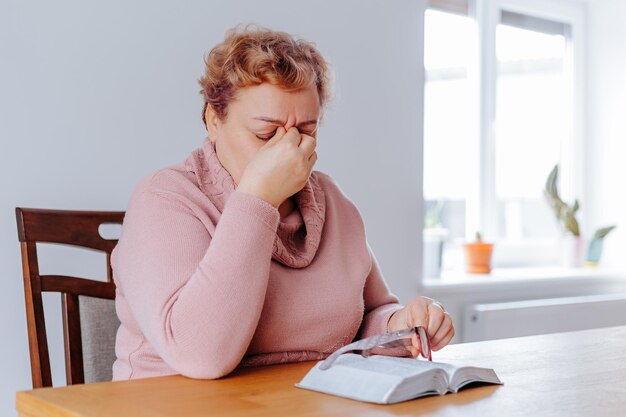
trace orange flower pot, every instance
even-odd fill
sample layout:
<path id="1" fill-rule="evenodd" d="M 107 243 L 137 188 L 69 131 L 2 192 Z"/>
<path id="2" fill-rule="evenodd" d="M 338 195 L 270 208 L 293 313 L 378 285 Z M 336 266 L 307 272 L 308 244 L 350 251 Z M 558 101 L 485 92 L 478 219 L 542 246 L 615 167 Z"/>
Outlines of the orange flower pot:
<path id="1" fill-rule="evenodd" d="M 491 259 L 494 245 L 490 243 L 478 242 L 464 244 L 465 257 L 466 261 L 466 273 L 483 274 L 487 274 L 491 272 Z"/>

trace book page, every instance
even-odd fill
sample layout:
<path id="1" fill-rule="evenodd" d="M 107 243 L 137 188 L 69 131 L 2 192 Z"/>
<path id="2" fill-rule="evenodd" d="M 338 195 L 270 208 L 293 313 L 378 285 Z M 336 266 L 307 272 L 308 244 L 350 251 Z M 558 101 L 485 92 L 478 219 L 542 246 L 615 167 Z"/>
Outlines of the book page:
<path id="1" fill-rule="evenodd" d="M 327 371 L 319 370 L 320 360 L 297 386 L 299 387 L 359 400 L 380 403 L 395 402 L 430 394 L 437 393 L 444 394 L 447 390 L 448 382 L 447 373 L 436 363 L 409 358 L 402 358 L 376 355 L 365 358 L 357 354 L 349 353 L 339 357 Z M 442 364 L 448 368 L 453 366 Z"/>
<path id="2" fill-rule="evenodd" d="M 379 373 L 402 377 L 403 378 L 415 376 L 435 369 L 442 369 L 447 375 L 452 375 L 457 368 L 453 365 L 410 358 L 406 358 L 377 355 L 371 356 L 368 358 L 364 358 L 356 354 L 347 354 L 337 359 L 333 366 L 337 365 L 339 362 L 354 368 L 358 368 Z"/>
<path id="3" fill-rule="evenodd" d="M 450 388 L 452 392 L 456 392 L 464 386 L 474 382 L 484 382 L 486 383 L 503 385 L 493 369 L 476 367 L 462 367 L 457 369 L 450 379 Z"/>
<path id="4" fill-rule="evenodd" d="M 390 366 L 394 366 L 394 369 L 399 368 L 405 369 L 411 375 L 432 369 L 442 369 L 450 378 L 460 367 L 450 364 L 411 358 L 384 356 L 380 355 L 378 356 L 372 356 L 370 360 Z"/>

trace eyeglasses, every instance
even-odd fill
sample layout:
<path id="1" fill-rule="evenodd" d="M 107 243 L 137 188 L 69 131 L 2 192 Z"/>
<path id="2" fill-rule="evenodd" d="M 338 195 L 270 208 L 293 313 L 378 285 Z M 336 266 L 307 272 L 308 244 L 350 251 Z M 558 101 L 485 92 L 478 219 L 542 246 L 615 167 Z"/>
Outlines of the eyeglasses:
<path id="1" fill-rule="evenodd" d="M 421 326 L 418 326 L 391 333 L 372 336 L 346 345 L 334 352 L 320 364 L 319 369 L 324 370 L 329 369 L 335 360 L 343 354 L 352 351 L 359 353 L 364 357 L 369 357 L 371 349 L 380 348 L 384 348 L 405 347 L 412 346 L 411 336 L 416 334 L 420 343 L 422 356 L 432 362 L 431 346 L 425 328 Z"/>

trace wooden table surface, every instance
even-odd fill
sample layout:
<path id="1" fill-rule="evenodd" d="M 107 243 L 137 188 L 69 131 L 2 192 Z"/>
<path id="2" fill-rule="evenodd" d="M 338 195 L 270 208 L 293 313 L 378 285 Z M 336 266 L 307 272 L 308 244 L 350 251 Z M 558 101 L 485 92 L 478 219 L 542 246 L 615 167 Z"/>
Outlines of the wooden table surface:
<path id="1" fill-rule="evenodd" d="M 193 416 L 396 416 L 409 415 L 432 416 L 588 416 L 596 417 L 626 416 L 626 326 L 463 344 L 451 345 L 434 354 L 434 360 L 462 365 L 473 365 L 494 368 L 504 386 L 484 386 L 442 396 L 429 397 L 391 405 L 370 404 L 293 387 L 315 363 L 310 362 L 241 369 L 220 380 L 194 380 L 179 376 L 164 377 L 139 380 L 81 385 L 17 392 L 16 407 L 21 417 L 96 416 L 136 417 Z"/>

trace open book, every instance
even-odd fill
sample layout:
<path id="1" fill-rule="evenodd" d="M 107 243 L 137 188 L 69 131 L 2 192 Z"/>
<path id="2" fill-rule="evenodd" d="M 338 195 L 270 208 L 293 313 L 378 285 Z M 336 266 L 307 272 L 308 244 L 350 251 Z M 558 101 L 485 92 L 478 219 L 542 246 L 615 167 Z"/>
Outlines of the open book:
<path id="1" fill-rule="evenodd" d="M 465 385 L 475 382 L 503 384 L 492 369 L 473 367 L 459 367 L 449 364 L 406 358 L 376 355 L 365 358 L 358 354 L 348 353 L 341 356 L 326 370 L 319 370 L 319 361 L 295 387 L 303 388 L 362 401 L 384 404 L 396 403 L 424 396 L 437 394 L 442 395 L 448 392 L 456 392 Z"/>

